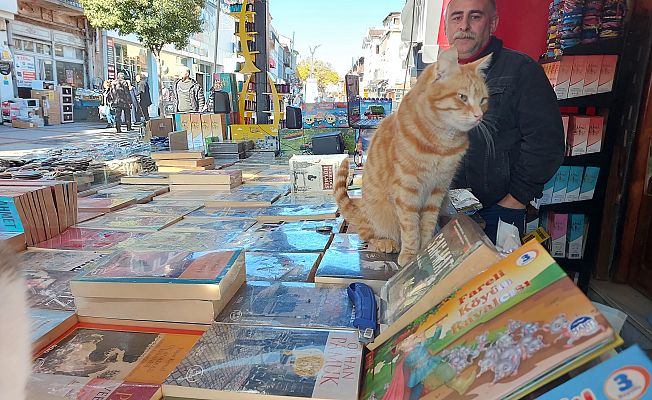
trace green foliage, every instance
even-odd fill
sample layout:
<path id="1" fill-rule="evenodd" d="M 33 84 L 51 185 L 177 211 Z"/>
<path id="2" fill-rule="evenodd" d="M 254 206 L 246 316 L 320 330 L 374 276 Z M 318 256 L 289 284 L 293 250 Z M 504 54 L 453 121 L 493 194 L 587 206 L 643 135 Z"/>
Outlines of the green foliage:
<path id="1" fill-rule="evenodd" d="M 314 60 L 314 73 L 319 89 L 323 92 L 324 88 L 332 84 L 337 84 L 340 80 L 339 74 L 333 70 L 331 64 L 318 60 Z M 297 74 L 302 84 L 310 75 L 311 65 L 310 60 L 302 60 L 297 66 Z"/>
<path id="2" fill-rule="evenodd" d="M 92 26 L 103 29 L 116 30 L 122 35 L 135 34 L 143 45 L 152 51 L 157 57 L 165 44 L 172 44 L 179 48 L 184 48 L 188 44 L 190 35 L 201 32 L 201 26 L 202 22 L 199 16 L 206 0 L 81 0 L 84 11 Z"/>

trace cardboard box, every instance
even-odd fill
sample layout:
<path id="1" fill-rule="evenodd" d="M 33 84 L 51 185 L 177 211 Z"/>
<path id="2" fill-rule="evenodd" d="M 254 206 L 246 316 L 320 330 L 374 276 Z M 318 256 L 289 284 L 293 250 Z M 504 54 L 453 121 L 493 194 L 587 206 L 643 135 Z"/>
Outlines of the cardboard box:
<path id="1" fill-rule="evenodd" d="M 342 161 L 349 159 L 347 154 L 340 155 L 295 155 L 290 158 L 290 169 L 293 182 L 292 192 L 332 192 L 335 177 Z"/>
<path id="2" fill-rule="evenodd" d="M 544 70 L 553 88 L 557 85 L 559 76 L 560 66 L 561 62 L 560 61 L 557 61 L 553 62 L 544 64 Z"/>
<path id="3" fill-rule="evenodd" d="M 563 57 L 560 62 L 559 67 L 559 71 L 557 75 L 557 83 L 554 89 L 557 97 L 557 99 L 564 99 L 568 98 L 568 93 L 570 85 L 571 76 L 573 65 L 573 57 Z"/>
<path id="4" fill-rule="evenodd" d="M 596 94 L 598 89 L 599 79 L 602 64 L 603 56 L 601 55 L 592 55 L 587 57 L 587 61 L 586 72 L 584 80 L 583 96 Z"/>
<path id="5" fill-rule="evenodd" d="M 202 135 L 202 131 L 201 114 L 195 113 L 190 114 L 190 119 L 191 129 L 188 133 L 188 146 L 194 150 L 204 150 L 204 139 Z"/>
<path id="6" fill-rule="evenodd" d="M 227 140 L 228 135 L 227 134 L 227 127 L 228 127 L 226 114 L 210 114 L 210 119 L 211 129 L 214 136 L 219 137 L 223 140 Z"/>
<path id="7" fill-rule="evenodd" d="M 614 79 L 618 60 L 618 55 L 606 55 L 603 56 L 597 93 L 602 93 L 611 92 L 613 88 Z"/>
<path id="8" fill-rule="evenodd" d="M 540 198 L 539 204 L 543 205 L 550 204 L 552 203 L 552 199 L 556 178 L 556 173 L 544 186 L 541 199 Z"/>
<path id="9" fill-rule="evenodd" d="M 163 137 L 167 137 L 169 133 L 174 131 L 173 122 L 171 118 L 151 118 L 146 124 L 146 128 L 151 132 L 152 136 Z"/>
<path id="10" fill-rule="evenodd" d="M 189 150 L 187 138 L 187 131 L 175 131 L 169 133 L 170 151 L 184 150 Z"/>
<path id="11" fill-rule="evenodd" d="M 588 60 L 588 56 L 575 56 L 573 60 L 573 66 L 572 66 L 570 82 L 568 94 L 568 98 L 578 97 L 583 95 L 585 76 L 586 76 Z"/>
<path id="12" fill-rule="evenodd" d="M 578 200 L 589 200 L 593 198 L 599 175 L 600 169 L 599 167 L 586 167 L 581 186 L 579 195 Z"/>
<path id="13" fill-rule="evenodd" d="M 552 256 L 556 258 L 566 258 L 566 249 L 568 225 L 568 214 L 550 213 L 549 215 L 549 232 L 551 236 L 551 244 L 550 248 Z"/>
<path id="14" fill-rule="evenodd" d="M 585 215 L 581 214 L 569 214 L 568 239 L 567 259 L 582 259 L 583 255 L 585 224 Z"/>
<path id="15" fill-rule="evenodd" d="M 593 153 L 600 152 L 602 144 L 604 129 L 604 116 L 591 116 L 590 121 L 588 134 L 587 141 L 587 146 L 586 153 Z"/>
<path id="16" fill-rule="evenodd" d="M 177 114 L 180 124 L 181 129 L 177 129 L 177 131 L 179 131 L 183 130 L 187 132 L 191 131 L 191 126 L 190 115 L 189 113 L 185 113 L 183 114 Z"/>
<path id="17" fill-rule="evenodd" d="M 588 137 L 590 126 L 590 122 L 591 118 L 587 116 L 574 116 L 570 118 L 569 132 L 567 146 L 567 154 L 573 156 L 586 154 Z"/>
<path id="18" fill-rule="evenodd" d="M 569 202 L 578 201 L 580 192 L 580 189 L 584 172 L 584 167 L 580 166 L 571 166 L 570 169 L 565 200 L 565 202 Z"/>
<path id="19" fill-rule="evenodd" d="M 217 136 L 213 134 L 212 121 L 212 114 L 202 114 L 201 117 L 201 124 L 202 136 L 204 140 L 204 143 L 206 143 L 206 139 L 212 137 Z"/>
<path id="20" fill-rule="evenodd" d="M 565 202 L 566 195 L 569 176 L 570 174 L 570 166 L 561 166 L 558 171 L 555 177 L 555 181 L 553 191 L 552 199 L 551 203 L 560 203 Z"/>
<path id="21" fill-rule="evenodd" d="M 16 119 L 12 121 L 12 127 L 15 128 L 25 129 L 34 128 L 35 124 L 29 121 L 25 121 Z"/>

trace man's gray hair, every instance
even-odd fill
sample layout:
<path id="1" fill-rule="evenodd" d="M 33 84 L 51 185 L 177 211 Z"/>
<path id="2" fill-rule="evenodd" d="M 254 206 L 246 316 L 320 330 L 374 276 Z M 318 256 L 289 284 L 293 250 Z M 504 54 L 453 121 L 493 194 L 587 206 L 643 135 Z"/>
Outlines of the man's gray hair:
<path id="1" fill-rule="evenodd" d="M 125 74 L 123 72 L 119 72 L 117 75 L 118 79 L 123 79 L 125 78 Z"/>
<path id="2" fill-rule="evenodd" d="M 179 72 L 184 74 L 186 73 L 190 74 L 191 70 L 189 67 L 185 66 L 181 66 L 179 69 Z"/>
<path id="3" fill-rule="evenodd" d="M 497 9 L 496 0 L 488 0 L 489 3 L 495 15 L 497 13 Z M 451 0 L 447 5 L 444 11 L 444 16 L 445 16 L 444 20 L 446 24 L 447 22 L 448 18 L 448 11 L 450 2 L 454 1 L 455 0 Z"/>

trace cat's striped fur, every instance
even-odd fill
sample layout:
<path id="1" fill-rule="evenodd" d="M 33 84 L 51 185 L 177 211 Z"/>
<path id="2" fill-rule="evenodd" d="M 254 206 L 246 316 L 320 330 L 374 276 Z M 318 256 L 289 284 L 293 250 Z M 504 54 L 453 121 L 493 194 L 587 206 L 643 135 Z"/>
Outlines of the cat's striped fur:
<path id="1" fill-rule="evenodd" d="M 491 55 L 467 65 L 458 65 L 457 52 L 454 48 L 441 53 L 438 61 L 425 69 L 416 84 L 404 98 L 398 110 L 383 121 L 372 139 L 363 173 L 362 199 L 350 199 L 347 193 L 348 161 L 343 162 L 336 179 L 334 192 L 340 211 L 357 229 L 362 240 L 369 241 L 371 247 L 383 252 L 395 252 L 400 250 L 399 265 L 405 265 L 433 238 L 440 206 L 458 166 L 468 147 L 468 131 L 479 125 L 488 104 L 488 93 L 482 70 L 489 66 Z"/>
<path id="2" fill-rule="evenodd" d="M 28 309 L 26 297 L 26 283 L 14 256 L 14 252 L 4 243 L 0 241 L 0 399 L 23 400 L 25 396 L 25 386 L 30 373 L 31 359 L 31 341 Z"/>

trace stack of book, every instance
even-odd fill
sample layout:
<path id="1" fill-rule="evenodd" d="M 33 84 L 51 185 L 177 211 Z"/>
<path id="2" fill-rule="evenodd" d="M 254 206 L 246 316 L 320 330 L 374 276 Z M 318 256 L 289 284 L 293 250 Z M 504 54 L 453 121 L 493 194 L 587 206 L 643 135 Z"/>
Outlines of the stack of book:
<path id="1" fill-rule="evenodd" d="M 223 170 L 197 171 L 189 170 L 184 170 L 170 176 L 170 190 L 180 190 L 191 191 L 195 190 L 206 191 L 228 191 L 242 184 L 242 173 L 238 170 L 231 170 L 227 171 Z"/>
<path id="2" fill-rule="evenodd" d="M 0 232 L 24 233 L 25 242 L 30 245 L 55 237 L 77 222 L 77 186 L 75 182 L 68 182 L 8 180 L 2 182 L 0 186 L 0 207 L 3 217 L 0 223 Z"/>
<path id="3" fill-rule="evenodd" d="M 197 171 L 210 170 L 214 169 L 214 161 L 213 157 L 204 157 L 203 151 L 169 151 L 167 152 L 160 152 L 152 153 L 151 157 L 155 160 L 159 172 L 168 173 L 173 173 L 188 170 L 193 170 Z"/>
<path id="4" fill-rule="evenodd" d="M 235 162 L 240 160 L 246 158 L 246 153 L 248 149 L 253 148 L 253 142 L 249 141 L 241 141 L 237 142 L 214 142 L 208 144 L 208 149 L 210 153 L 215 159 L 216 161 L 223 162 Z"/>

